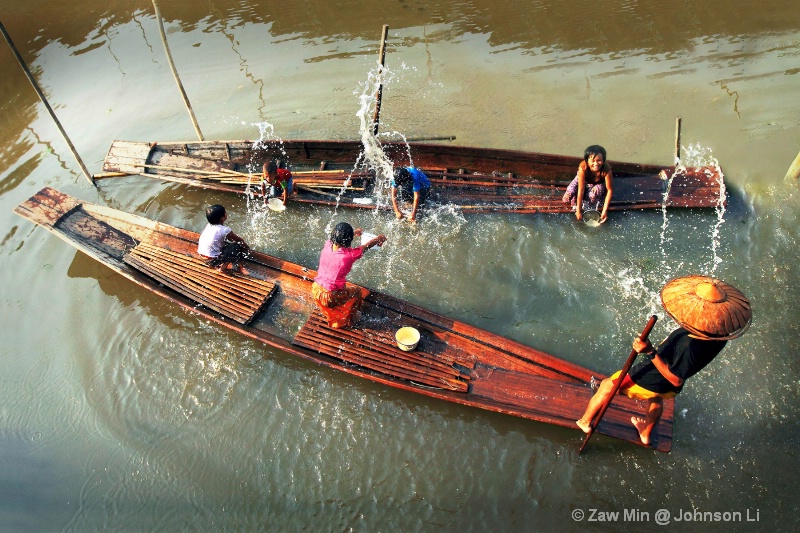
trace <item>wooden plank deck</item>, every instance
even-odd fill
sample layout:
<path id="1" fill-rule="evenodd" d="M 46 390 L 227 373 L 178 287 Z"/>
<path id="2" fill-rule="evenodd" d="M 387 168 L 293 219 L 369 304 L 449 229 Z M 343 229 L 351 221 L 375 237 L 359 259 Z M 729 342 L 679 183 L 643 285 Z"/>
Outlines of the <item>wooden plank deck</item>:
<path id="1" fill-rule="evenodd" d="M 501 411 L 524 409 L 536 420 L 573 429 L 577 428 L 575 421 L 581 417 L 594 391 L 588 385 L 555 380 L 544 377 L 498 369 L 490 369 L 486 371 L 478 370 L 482 377 L 471 382 L 470 394 L 497 403 Z M 597 430 L 601 434 L 608 435 L 635 443 L 639 443 L 638 433 L 630 421 L 631 416 L 643 417 L 646 410 L 646 402 L 631 399 L 623 395 L 616 395 L 612 403 L 613 408 L 607 411 Z M 651 447 L 663 452 L 669 452 L 672 444 L 674 400 L 665 400 L 664 405 L 664 412 L 652 435 Z"/>
<path id="2" fill-rule="evenodd" d="M 140 243 L 125 255 L 124 261 L 170 288 L 209 308 L 243 324 L 249 323 L 264 306 L 277 288 L 273 282 L 236 274 L 222 273 L 206 264 L 203 259 L 161 248 L 144 243 Z"/>
<path id="3" fill-rule="evenodd" d="M 293 341 L 294 344 L 355 365 L 393 377 L 408 380 L 422 385 L 455 391 L 466 392 L 469 386 L 470 372 L 475 364 L 461 358 L 449 357 L 423 338 L 414 351 L 406 352 L 398 348 L 393 337 L 394 328 L 377 328 L 359 325 L 358 329 L 350 330 L 329 328 L 325 318 L 318 309 L 314 310 Z"/>

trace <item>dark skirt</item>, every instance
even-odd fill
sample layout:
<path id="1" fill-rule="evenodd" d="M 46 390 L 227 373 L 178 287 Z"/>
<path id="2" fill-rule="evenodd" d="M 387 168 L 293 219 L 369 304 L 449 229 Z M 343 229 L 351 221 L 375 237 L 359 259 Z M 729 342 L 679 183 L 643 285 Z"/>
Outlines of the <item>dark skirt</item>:
<path id="1" fill-rule="evenodd" d="M 229 263 L 238 264 L 243 259 L 247 257 L 248 249 L 243 243 L 236 241 L 238 242 L 226 242 L 223 247 L 219 256 L 211 258 L 207 261 L 207 264 L 212 267 L 217 267 Z"/>

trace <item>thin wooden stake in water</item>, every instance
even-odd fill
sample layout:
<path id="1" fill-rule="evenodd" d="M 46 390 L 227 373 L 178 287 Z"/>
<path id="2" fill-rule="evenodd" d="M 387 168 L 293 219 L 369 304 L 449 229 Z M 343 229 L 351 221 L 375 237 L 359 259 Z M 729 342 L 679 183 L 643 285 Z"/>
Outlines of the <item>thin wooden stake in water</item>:
<path id="1" fill-rule="evenodd" d="M 675 163 L 677 164 L 680 159 L 680 149 L 681 129 L 681 125 L 682 117 L 676 117 L 675 142 Z"/>
<path id="2" fill-rule="evenodd" d="M 614 382 L 614 386 L 610 395 L 607 400 L 602 406 L 593 420 L 590 425 L 590 429 L 585 438 L 579 450 L 579 454 L 583 451 L 585 447 L 620 388 L 622 383 L 638 354 L 635 350 L 632 350 L 616 381 Z M 639 338 L 643 341 L 646 341 L 657 320 L 656 316 L 652 315 L 643 330 Z"/>
<path id="3" fill-rule="evenodd" d="M 794 161 L 787 172 L 785 179 L 792 179 L 797 180 L 800 176 L 800 154 L 799 152 Z"/>
<path id="4" fill-rule="evenodd" d="M 195 130 L 200 141 L 204 140 L 191 105 L 184 89 L 173 61 L 167 41 L 159 8 L 156 0 L 153 0 L 153 3 L 162 41 L 168 61 L 172 71 L 175 80 L 189 114 Z"/>
<path id="5" fill-rule="evenodd" d="M 19 64 L 42 102 L 51 116 L 84 174 L 94 186 L 97 186 L 92 176 L 89 172 L 54 112 L 46 98 L 20 54 L 13 43 L 2 22 L 0 22 L 0 31 L 9 45 Z"/>
<path id="6" fill-rule="evenodd" d="M 373 135 L 377 135 L 379 127 L 379 118 L 382 95 L 382 86 L 383 70 L 385 63 L 385 47 L 389 26 L 384 24 L 382 33 L 381 44 L 379 54 L 379 63 L 380 65 L 378 74 L 379 78 L 379 82 L 376 97 L 376 105 L 373 120 Z"/>

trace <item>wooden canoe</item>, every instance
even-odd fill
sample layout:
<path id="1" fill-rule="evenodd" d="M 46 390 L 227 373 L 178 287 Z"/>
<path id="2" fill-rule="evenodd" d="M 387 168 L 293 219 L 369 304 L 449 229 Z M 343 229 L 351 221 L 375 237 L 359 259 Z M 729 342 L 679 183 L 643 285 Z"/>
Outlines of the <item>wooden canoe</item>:
<path id="1" fill-rule="evenodd" d="M 205 264 L 197 254 L 197 233 L 103 206 L 91 204 L 46 187 L 14 210 L 17 214 L 41 226 L 128 279 L 202 317 L 288 353 L 372 381 L 448 401 L 574 429 L 578 438 L 584 435 L 575 425 L 592 394 L 591 381 L 603 379 L 602 375 L 495 334 L 446 317 L 391 296 L 362 288 L 367 295 L 360 319 L 351 330 L 330 329 L 310 298 L 310 287 L 316 271 L 257 251 L 244 263 L 243 274 L 223 274 Z M 617 395 L 596 432 L 642 445 L 629 419 L 643 412 L 645 404 Z M 655 432 L 654 448 L 666 452 L 671 449 L 674 402 L 669 400 Z M 396 347 L 393 334 L 400 326 L 413 326 L 421 332 L 421 339 L 415 351 L 405 352 Z"/>
<path id="2" fill-rule="evenodd" d="M 387 195 L 388 179 L 376 180 L 375 169 L 364 162 L 362 143 L 355 141 L 328 141 L 298 140 L 264 144 L 251 141 L 218 141 L 155 143 L 116 141 L 112 143 L 98 178 L 134 174 L 216 190 L 261 195 L 259 186 L 262 166 L 267 159 L 278 159 L 294 173 L 295 193 L 291 201 L 370 209 L 391 208 Z M 385 143 L 380 147 L 393 165 L 413 165 L 423 170 L 432 182 L 431 202 L 454 205 L 467 212 L 565 213 L 572 209 L 560 201 L 569 182 L 575 177 L 581 158 L 537 153 L 428 144 Z M 719 206 L 723 182 L 719 168 L 707 167 L 678 170 L 674 167 L 627 163 L 610 160 L 615 178 L 611 210 L 671 208 L 706 208 Z"/>

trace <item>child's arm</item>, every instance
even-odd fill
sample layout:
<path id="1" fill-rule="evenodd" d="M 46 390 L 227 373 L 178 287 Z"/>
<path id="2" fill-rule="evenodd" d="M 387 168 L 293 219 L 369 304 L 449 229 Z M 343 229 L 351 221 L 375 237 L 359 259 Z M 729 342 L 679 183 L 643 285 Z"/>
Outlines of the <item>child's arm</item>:
<path id="1" fill-rule="evenodd" d="M 269 185 L 268 180 L 268 176 L 265 170 L 262 174 L 261 185 L 260 183 L 261 188 L 262 196 L 263 197 L 265 202 L 266 202 L 268 195 L 268 187 Z"/>
<path id="2" fill-rule="evenodd" d="M 585 186 L 586 182 L 585 173 L 580 169 L 578 173 L 578 182 L 576 196 L 576 216 L 577 220 L 582 220 L 583 217 L 582 212 L 582 203 L 585 191 Z"/>
<path id="3" fill-rule="evenodd" d="M 409 219 L 412 222 L 416 222 L 416 214 L 418 209 L 420 197 L 420 192 L 413 192 L 413 201 L 412 210 Z"/>
<path id="4" fill-rule="evenodd" d="M 374 246 L 382 246 L 386 241 L 385 235 L 380 235 L 361 245 L 362 252 L 364 252 L 370 248 Z"/>
<path id="5" fill-rule="evenodd" d="M 606 176 L 605 183 L 606 188 L 606 192 L 604 204 L 601 216 L 600 222 L 603 223 L 607 220 L 607 214 L 610 203 L 613 193 L 612 181 L 613 181 L 612 173 L 613 172 L 609 171 Z"/>
<path id="6" fill-rule="evenodd" d="M 249 247 L 246 242 L 232 231 L 231 231 L 227 234 L 226 239 L 231 241 L 243 243 L 242 244 L 249 249 Z"/>
<path id="7" fill-rule="evenodd" d="M 393 185 L 391 188 L 391 196 L 392 204 L 395 214 L 396 218 L 399 220 L 403 218 L 403 213 L 399 210 L 396 199 L 397 187 Z"/>
<path id="8" fill-rule="evenodd" d="M 282 201 L 284 206 L 286 205 L 288 197 L 288 182 L 284 183 L 282 183 Z"/>

